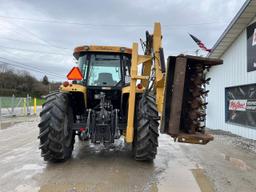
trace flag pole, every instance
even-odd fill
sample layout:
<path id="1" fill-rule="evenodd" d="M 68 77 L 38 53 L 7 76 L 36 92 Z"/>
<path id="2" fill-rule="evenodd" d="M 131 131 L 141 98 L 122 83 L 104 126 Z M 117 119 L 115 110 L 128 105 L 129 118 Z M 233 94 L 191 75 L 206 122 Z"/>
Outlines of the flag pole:
<path id="1" fill-rule="evenodd" d="M 195 52 L 195 53 L 197 57 L 199 53 L 199 49 L 198 48 Z"/>

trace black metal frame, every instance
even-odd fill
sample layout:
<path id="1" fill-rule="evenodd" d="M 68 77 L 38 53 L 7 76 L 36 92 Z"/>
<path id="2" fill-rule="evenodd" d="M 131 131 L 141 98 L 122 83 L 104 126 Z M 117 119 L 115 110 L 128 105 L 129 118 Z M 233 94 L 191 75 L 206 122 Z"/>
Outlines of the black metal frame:
<path id="1" fill-rule="evenodd" d="M 250 126 L 242 124 L 229 121 L 228 120 L 228 110 L 229 106 L 228 99 L 228 94 L 227 96 L 228 89 L 236 88 L 241 87 L 256 85 L 256 83 L 251 83 L 247 84 L 244 84 L 232 86 L 227 87 L 223 88 L 225 89 L 224 93 L 225 99 L 224 97 L 225 107 L 225 123 L 234 125 L 243 127 L 253 129 L 255 129 L 255 127 Z"/>

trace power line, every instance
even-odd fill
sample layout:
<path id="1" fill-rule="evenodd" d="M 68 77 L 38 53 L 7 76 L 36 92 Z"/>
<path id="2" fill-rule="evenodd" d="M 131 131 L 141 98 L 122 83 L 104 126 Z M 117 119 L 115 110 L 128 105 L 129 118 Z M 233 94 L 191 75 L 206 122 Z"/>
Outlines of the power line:
<path id="1" fill-rule="evenodd" d="M 0 57 L 0 59 L 3 59 L 8 61 L 15 62 L 15 63 L 23 66 L 24 67 L 28 67 L 30 68 L 28 69 L 33 71 L 35 69 L 39 70 L 44 73 L 51 74 L 51 76 L 56 76 L 60 78 L 64 78 L 59 75 L 55 73 L 46 71 L 41 69 L 42 68 L 40 68 L 26 64 L 15 60 L 6 58 L 4 57 Z M 12 53 L 6 50 L 4 50 L 6 53 L 12 56 Z"/>
<path id="2" fill-rule="evenodd" d="M 17 59 L 17 55 L 15 55 L 10 51 L 0 47 L 0 49 L 3 49 L 1 50 L 5 52 L 12 57 L 16 57 Z M 13 60 L 2 57 L 0 57 L 0 58 L 4 59 L 18 63 L 24 64 L 23 63 Z M 20 59 L 20 57 L 25 58 L 23 59 L 28 59 L 26 58 L 22 55 L 21 57 L 20 55 L 18 59 Z"/>
<path id="3" fill-rule="evenodd" d="M 38 36 L 38 35 L 31 31 L 26 28 L 25 28 L 22 26 L 15 24 L 12 22 L 11 24 L 15 25 L 16 27 L 20 28 L 24 31 L 31 36 L 35 37 L 36 38 L 45 44 L 55 48 L 62 49 L 67 49 L 68 51 L 68 48 L 60 47 L 56 46 L 52 44 L 48 41 L 47 41 L 41 37 Z M 19 34 L 18 31 L 15 31 L 15 32 Z"/>
<path id="4" fill-rule="evenodd" d="M 4 19 L 15 20 L 27 21 L 34 22 L 49 23 L 56 24 L 60 24 L 77 25 L 91 27 L 146 27 L 151 26 L 153 25 L 147 24 L 98 24 L 86 23 L 72 22 L 60 20 L 53 20 L 35 19 L 18 17 L 2 16 L 0 14 L 0 17 Z M 171 25 L 169 24 L 167 25 L 165 24 L 162 26 L 167 27 L 182 27 L 193 26 L 210 25 L 223 23 L 223 24 L 228 22 L 224 22 L 214 21 L 216 22 L 211 22 L 193 23 Z"/>
<path id="5" fill-rule="evenodd" d="M 36 67 L 32 66 L 19 62 L 9 59 L 2 57 L 0 57 L 0 59 L 3 59 L 8 61 L 9 62 L 3 61 L 0 60 L 0 62 L 4 64 L 13 66 L 24 69 L 24 68 L 28 70 L 35 71 L 33 72 L 38 72 L 46 74 L 50 76 L 58 77 L 59 78 L 63 78 L 63 76 L 50 72 L 46 71 Z"/>
<path id="6" fill-rule="evenodd" d="M 0 47 L 1 50 L 5 52 L 12 57 L 18 58 L 17 57 L 16 53 L 14 56 L 13 52 L 10 51 Z M 28 59 L 23 56 L 25 55 L 21 55 L 21 57 L 20 55 L 18 59 L 20 60 L 20 57 L 26 59 Z M 7 59 L 5 58 L 1 57 L 4 59 Z M 16 60 L 16 62 L 17 62 L 17 61 Z"/>
<path id="7" fill-rule="evenodd" d="M 27 67 L 22 66 L 12 63 L 8 62 L 0 61 L 0 63 L 13 66 L 19 68 L 31 71 L 42 73 L 47 75 L 50 76 L 61 78 L 63 78 L 63 77 L 56 75 L 43 71 L 35 69 L 34 69 Z"/>
<path id="8" fill-rule="evenodd" d="M 34 69 L 39 70 L 42 72 L 44 72 L 58 76 L 60 76 L 58 74 L 46 71 L 34 66 L 33 66 L 20 62 L 10 59 L 4 57 L 0 57 L 0 59 L 3 59 L 8 61 L 11 62 L 18 63 L 16 64 L 20 65 Z"/>
<path id="9" fill-rule="evenodd" d="M 0 45 L 0 47 L 7 49 L 18 50 L 16 51 L 30 52 L 42 54 L 46 54 L 57 55 L 67 56 L 69 55 L 62 53 L 64 54 L 60 53 L 48 52 L 36 50 L 32 50 L 28 49 L 18 48 L 8 47 Z"/>
<path id="10" fill-rule="evenodd" d="M 40 40 L 46 44 L 52 47 L 60 49 L 60 48 L 63 49 L 69 49 L 67 48 L 59 47 L 54 45 L 48 41 L 47 41 L 41 37 L 38 36 L 38 35 L 31 31 L 26 28 L 22 27 L 24 26 L 16 25 L 17 26 L 24 30 L 26 32 Z"/>
<path id="11" fill-rule="evenodd" d="M 14 67 L 28 70 L 36 72 L 44 73 L 46 75 L 59 78 L 64 78 L 62 77 L 53 75 L 43 72 L 39 71 L 26 68 L 16 65 L 12 63 L 0 61 L 0 63 L 7 65 L 13 66 Z"/>
<path id="12" fill-rule="evenodd" d="M 0 37 L 0 39 L 2 39 L 12 41 L 19 42 L 23 43 L 32 44 L 43 46 L 50 47 L 48 45 L 40 43 L 40 42 L 25 41 L 23 40 L 10 38 L 2 37 Z M 63 49 L 67 50 L 68 48 L 57 48 L 59 49 Z M 72 50 L 72 49 L 68 49 L 70 50 Z"/>
<path id="13" fill-rule="evenodd" d="M 36 72 L 42 73 L 46 75 L 59 78 L 64 78 L 62 77 L 50 74 L 40 71 L 30 69 L 22 67 L 23 66 L 19 66 L 12 63 L 0 61 L 0 63 L 7 65 L 13 66 L 14 67 L 28 70 Z"/>

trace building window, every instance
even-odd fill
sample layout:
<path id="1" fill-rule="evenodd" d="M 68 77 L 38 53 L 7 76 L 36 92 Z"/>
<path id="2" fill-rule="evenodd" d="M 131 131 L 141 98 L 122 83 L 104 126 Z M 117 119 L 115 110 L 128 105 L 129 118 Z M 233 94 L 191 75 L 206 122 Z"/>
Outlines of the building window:
<path id="1" fill-rule="evenodd" d="M 252 84 L 248 85 L 245 85 L 233 87 L 229 87 L 225 88 L 225 100 L 226 122 L 228 123 L 232 123 L 249 127 L 256 129 L 256 84 Z"/>

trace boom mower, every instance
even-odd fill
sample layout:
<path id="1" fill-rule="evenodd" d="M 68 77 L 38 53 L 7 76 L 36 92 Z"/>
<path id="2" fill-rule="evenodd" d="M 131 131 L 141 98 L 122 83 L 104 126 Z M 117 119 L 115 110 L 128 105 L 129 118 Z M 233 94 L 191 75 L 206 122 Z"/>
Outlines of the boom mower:
<path id="1" fill-rule="evenodd" d="M 180 55 L 175 57 L 168 57 L 166 66 L 162 45 L 162 36 L 160 23 L 155 23 L 153 35 L 146 31 L 146 40 L 143 44 L 145 51 L 143 55 L 138 55 L 138 43 L 133 43 L 131 48 L 108 46 L 81 46 L 74 49 L 74 56 L 78 62 L 78 66 L 73 68 L 68 75 L 68 80 L 60 86 L 59 91 L 48 94 L 41 113 L 41 121 L 39 125 L 40 131 L 39 135 L 41 154 L 45 161 L 56 161 L 65 160 L 71 157 L 76 134 L 80 141 L 89 141 L 95 144 L 110 144 L 123 135 L 126 143 L 132 144 L 134 159 L 144 161 L 153 160 L 157 153 L 159 131 L 169 135 L 179 142 L 198 144 L 206 144 L 214 138 L 205 132 L 206 104 L 205 98 L 208 92 L 205 88 L 210 79 L 206 79 L 206 73 L 211 66 L 221 64 L 223 61 L 200 57 Z"/>

